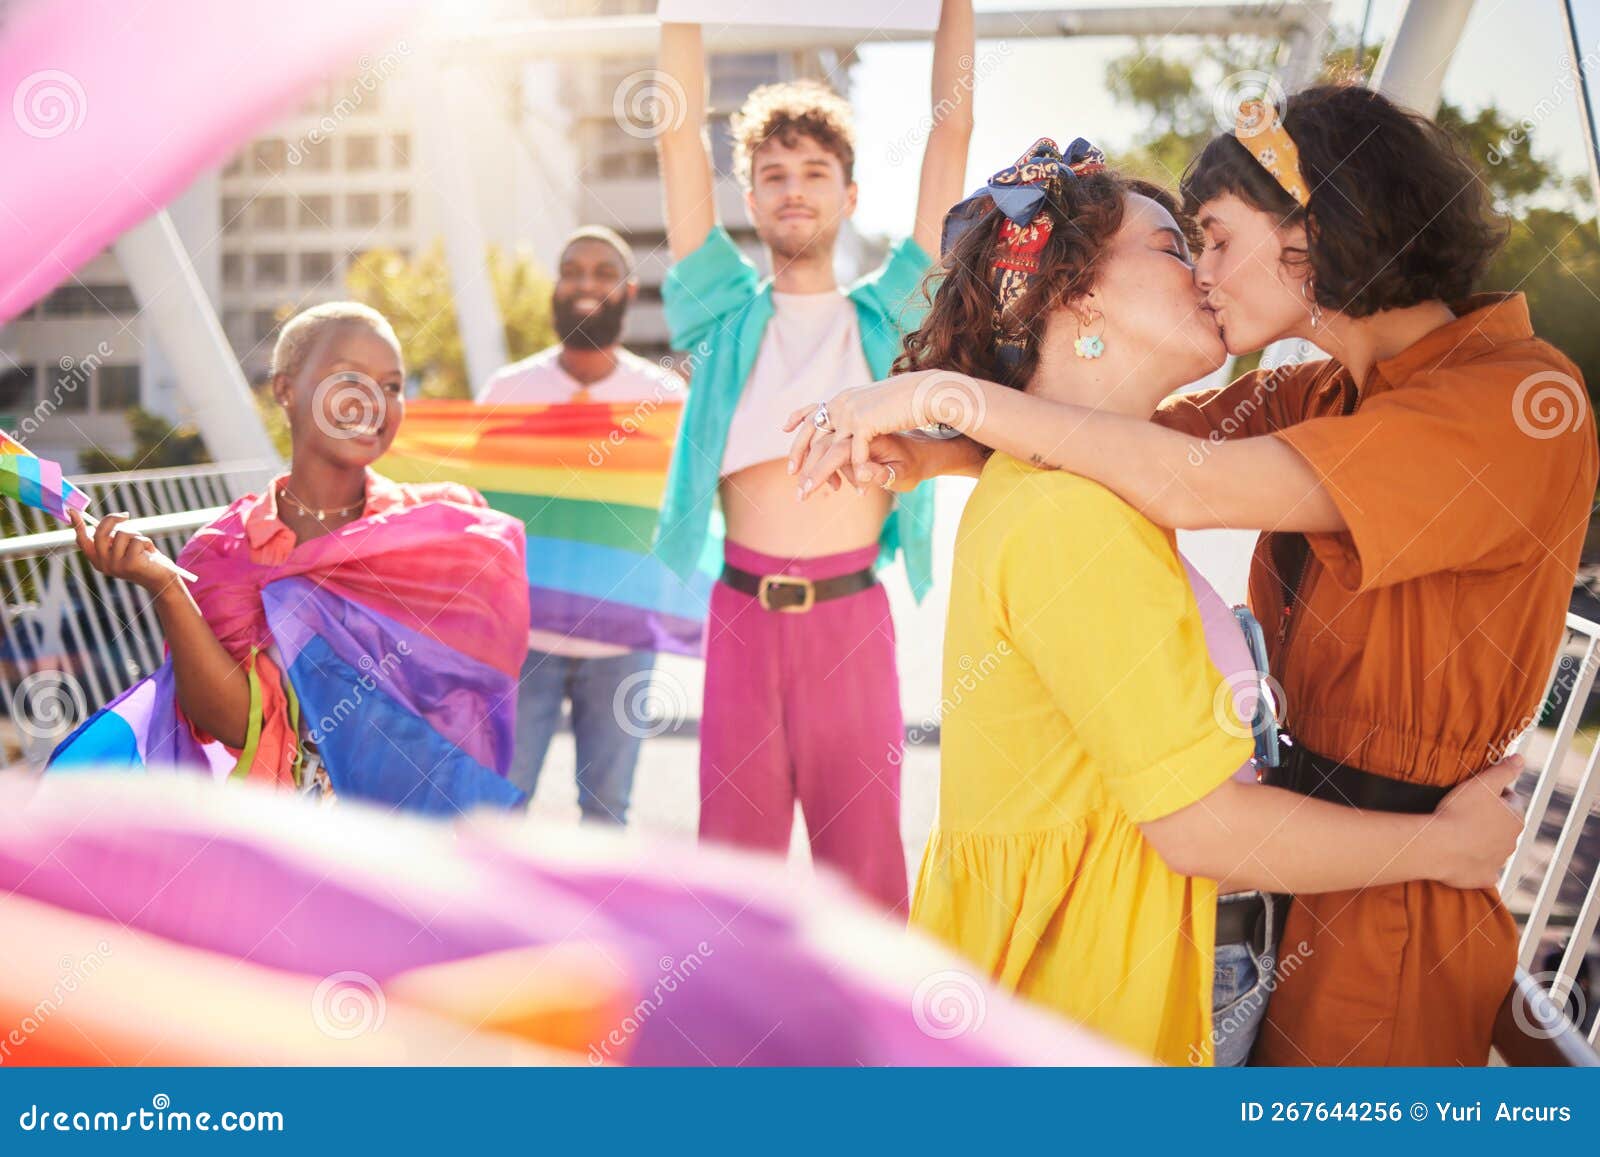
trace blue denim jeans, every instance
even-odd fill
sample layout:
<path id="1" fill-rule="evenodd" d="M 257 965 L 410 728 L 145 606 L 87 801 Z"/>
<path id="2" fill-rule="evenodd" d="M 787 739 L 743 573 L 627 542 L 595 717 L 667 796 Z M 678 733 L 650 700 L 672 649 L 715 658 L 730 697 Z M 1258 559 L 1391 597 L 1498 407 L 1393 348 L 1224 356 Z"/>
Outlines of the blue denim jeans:
<path id="1" fill-rule="evenodd" d="M 640 650 L 613 657 L 569 658 L 531 649 L 522 670 L 518 696 L 514 754 L 509 779 L 532 797 L 552 738 L 560 727 L 564 705 L 569 699 L 576 752 L 576 776 L 580 807 L 584 820 L 617 825 L 625 825 L 642 732 L 619 699 L 635 702 L 644 700 L 656 653 Z"/>
<path id="2" fill-rule="evenodd" d="M 1268 898 L 1264 951 L 1258 951 L 1258 943 L 1231 943 L 1216 945 L 1213 987 L 1213 1024 L 1214 1064 L 1218 1067 L 1236 1067 L 1245 1065 L 1262 1026 L 1269 998 L 1275 985 L 1273 956 L 1276 933 L 1275 921 L 1281 918 Z M 1219 896 L 1219 904 L 1242 902 L 1243 893 L 1240 901 Z"/>

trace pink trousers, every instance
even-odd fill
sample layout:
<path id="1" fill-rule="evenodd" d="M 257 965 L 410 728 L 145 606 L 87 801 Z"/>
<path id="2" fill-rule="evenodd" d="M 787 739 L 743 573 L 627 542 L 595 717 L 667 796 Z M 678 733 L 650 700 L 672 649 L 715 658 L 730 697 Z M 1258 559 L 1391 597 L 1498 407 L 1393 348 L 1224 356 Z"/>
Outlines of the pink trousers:
<path id="1" fill-rule="evenodd" d="M 815 861 L 836 868 L 885 908 L 903 916 L 907 909 L 907 881 L 900 829 L 900 766 L 904 733 L 895 656 L 895 636 L 887 596 L 882 586 L 818 603 L 805 613 L 768 612 L 757 600 L 718 581 L 710 599 L 700 763 L 700 838 L 781 853 L 790 843 L 794 803 L 800 801 Z M 727 562 L 756 574 L 790 574 L 817 580 L 858 571 L 874 563 L 877 546 L 825 557 L 790 560 L 762 554 L 730 542 L 724 547 Z"/>

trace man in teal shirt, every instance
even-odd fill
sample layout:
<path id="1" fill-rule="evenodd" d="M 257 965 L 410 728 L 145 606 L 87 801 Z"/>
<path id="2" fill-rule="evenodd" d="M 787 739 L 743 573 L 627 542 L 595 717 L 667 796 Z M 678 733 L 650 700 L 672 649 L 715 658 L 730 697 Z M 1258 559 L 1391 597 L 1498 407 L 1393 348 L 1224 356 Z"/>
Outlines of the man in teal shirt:
<path id="1" fill-rule="evenodd" d="M 673 265 L 662 287 L 673 346 L 689 355 L 691 386 L 661 509 L 655 549 L 685 579 L 699 566 L 718 502 L 726 524 L 721 576 L 711 598 L 700 758 L 701 838 L 782 852 L 789 845 L 795 801 L 802 805 L 814 858 L 838 869 L 885 908 L 904 914 L 907 894 L 904 852 L 899 830 L 899 772 L 903 734 L 892 618 L 873 566 L 902 554 L 913 592 L 919 600 L 931 584 L 932 492 L 927 486 L 898 497 L 885 489 L 841 490 L 820 502 L 798 503 L 782 423 L 795 408 L 886 375 L 906 333 L 919 323 L 928 299 L 921 292 L 946 210 L 962 197 L 972 118 L 973 19 L 970 0 L 945 0 L 934 48 L 933 93 L 914 228 L 876 271 L 844 290 L 834 276 L 834 252 L 840 226 L 856 209 L 853 127 L 848 103 L 821 83 L 767 85 L 753 92 L 730 124 L 747 213 L 769 256 L 773 277 L 765 282 L 716 220 L 711 155 L 705 141 L 705 62 L 698 25 L 663 25 L 660 62 L 667 114 L 658 139 Z"/>

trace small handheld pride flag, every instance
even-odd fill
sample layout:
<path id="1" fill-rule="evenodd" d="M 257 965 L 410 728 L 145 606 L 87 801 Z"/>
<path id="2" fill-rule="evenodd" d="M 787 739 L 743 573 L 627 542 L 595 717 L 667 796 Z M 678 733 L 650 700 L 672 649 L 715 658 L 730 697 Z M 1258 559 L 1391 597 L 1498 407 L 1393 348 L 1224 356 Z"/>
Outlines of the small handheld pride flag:
<path id="1" fill-rule="evenodd" d="M 99 521 L 84 513 L 89 503 L 88 496 L 64 477 L 59 463 L 39 457 L 11 435 L 0 430 L 0 495 L 8 496 L 31 508 L 44 511 L 63 521 L 68 521 L 68 510 L 76 510 L 83 514 L 85 525 L 93 528 Z M 158 552 L 157 562 L 192 583 L 197 577 Z"/>
<path id="2" fill-rule="evenodd" d="M 67 508 L 83 511 L 89 503 L 88 496 L 64 478 L 59 464 L 51 460 L 39 458 L 13 437 L 0 430 L 0 493 L 13 498 L 31 508 L 48 512 L 58 519 L 67 520 Z"/>

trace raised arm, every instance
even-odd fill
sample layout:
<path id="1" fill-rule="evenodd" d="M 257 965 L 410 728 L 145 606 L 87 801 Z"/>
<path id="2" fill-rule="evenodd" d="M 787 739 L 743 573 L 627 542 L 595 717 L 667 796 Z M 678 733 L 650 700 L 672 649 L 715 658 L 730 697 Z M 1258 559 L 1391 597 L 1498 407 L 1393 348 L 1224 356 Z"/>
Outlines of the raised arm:
<path id="1" fill-rule="evenodd" d="M 931 127 L 924 150 L 913 236 L 924 252 L 937 257 L 944 213 L 963 196 L 968 150 L 973 128 L 974 19 L 971 0 L 944 0 L 934 47 L 931 98 Z"/>
<path id="2" fill-rule="evenodd" d="M 696 250 L 716 225 L 713 167 L 710 150 L 705 136 L 706 68 L 699 24 L 664 23 L 661 30 L 658 64 L 664 91 L 658 104 L 660 112 L 657 143 L 664 193 L 668 243 L 672 259 L 677 262 Z"/>

